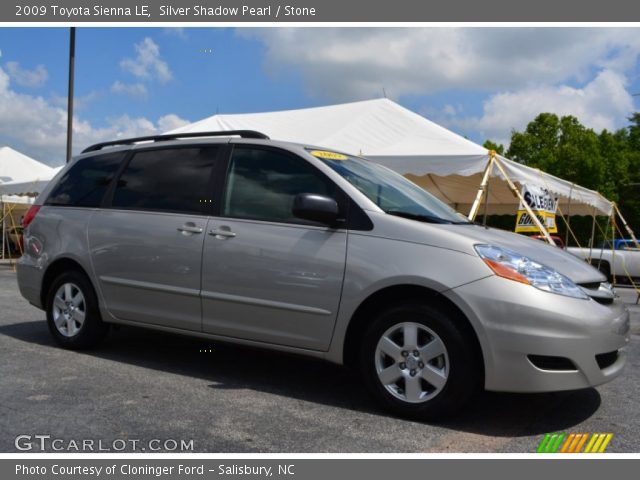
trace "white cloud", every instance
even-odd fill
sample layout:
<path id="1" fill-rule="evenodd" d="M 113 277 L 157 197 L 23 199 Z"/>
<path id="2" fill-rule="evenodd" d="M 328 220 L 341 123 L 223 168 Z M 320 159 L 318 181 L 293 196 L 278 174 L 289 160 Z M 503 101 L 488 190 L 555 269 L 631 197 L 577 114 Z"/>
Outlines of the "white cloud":
<path id="1" fill-rule="evenodd" d="M 465 105 L 450 100 L 441 108 L 425 105 L 421 111 L 434 120 L 455 129 L 462 134 L 476 138 L 477 131 L 484 137 L 508 143 L 512 129 L 522 130 L 539 112 L 548 111 L 563 115 L 575 115 L 584 124 L 597 130 L 621 128 L 633 109 L 633 100 L 626 88 L 626 78 L 637 74 L 640 51 L 640 30 L 636 28 L 426 28 L 329 28 L 239 29 L 236 35 L 261 41 L 265 47 L 264 69 L 274 77 L 292 74 L 301 77 L 306 90 L 313 95 L 331 102 L 349 101 L 380 97 L 383 87 L 390 97 L 437 95 L 442 92 L 465 92 Z M 474 118 L 467 114 L 482 97 L 484 101 L 482 113 Z"/>
<path id="2" fill-rule="evenodd" d="M 21 86 L 34 88 L 35 87 L 40 87 L 44 85 L 48 79 L 48 72 L 43 65 L 38 65 L 32 70 L 22 68 L 18 62 L 12 61 L 6 63 L 6 69 L 13 81 L 14 81 Z"/>
<path id="3" fill-rule="evenodd" d="M 457 111 L 458 112 L 457 108 L 453 105 L 449 104 L 446 104 L 443 108 L 442 110 L 445 115 L 452 116 L 456 115 Z"/>
<path id="4" fill-rule="evenodd" d="M 145 85 L 141 83 L 126 84 L 118 80 L 116 80 L 111 87 L 111 92 L 119 94 L 124 94 L 134 98 L 142 98 L 146 97 L 148 93 L 147 89 Z"/>
<path id="5" fill-rule="evenodd" d="M 91 91 L 84 95 L 74 95 L 74 111 L 80 111 L 84 110 L 93 102 L 101 97 L 102 93 L 98 91 Z M 67 105 L 67 96 L 62 96 L 57 94 L 53 94 L 49 100 L 52 106 L 58 107 L 66 109 Z"/>
<path id="6" fill-rule="evenodd" d="M 634 110 L 633 96 L 626 90 L 626 77 L 611 70 L 603 70 L 591 81 L 581 88 L 570 87 L 565 85 L 532 87 L 519 90 L 498 93 L 489 97 L 483 104 L 483 113 L 480 117 L 456 119 L 445 122 L 464 131 L 474 130 L 479 132 L 484 137 L 508 144 L 512 129 L 520 131 L 541 112 L 551 112 L 560 116 L 567 115 L 576 116 L 582 124 L 597 131 L 604 129 L 613 130 L 622 127 L 626 123 L 626 119 Z"/>
<path id="7" fill-rule="evenodd" d="M 159 46 L 150 38 L 146 37 L 143 41 L 134 45 L 135 50 L 137 54 L 135 58 L 125 58 L 119 63 L 122 69 L 138 78 L 146 80 L 157 78 L 161 83 L 165 83 L 172 79 L 173 75 L 166 61 L 161 59 Z"/>
<path id="8" fill-rule="evenodd" d="M 190 123 L 190 122 L 174 114 L 167 114 L 167 115 L 160 117 L 157 122 L 158 126 L 158 130 L 161 132 L 167 132 L 181 127 L 186 125 Z"/>
<path id="9" fill-rule="evenodd" d="M 51 165 L 59 164 L 64 161 L 66 142 L 66 109 L 42 97 L 18 93 L 12 90 L 10 76 L 0 66 L 0 141 L 9 145 L 35 158 Z M 170 114 L 161 117 L 155 122 L 143 117 L 133 118 L 126 115 L 106 119 L 105 125 L 97 126 L 77 116 L 74 119 L 74 154 L 91 144 L 116 138 L 122 138 L 162 133 L 175 125 L 179 126 L 187 122 L 176 115 Z"/>
<path id="10" fill-rule="evenodd" d="M 292 70 L 300 73 L 307 89 L 311 94 L 333 101 L 347 101 L 380 96 L 383 86 L 390 96 L 395 98 L 405 95 L 423 95 L 441 91 L 460 89 L 484 92 L 517 89 L 543 84 L 555 84 L 569 80 L 585 82 L 594 68 L 623 72 L 635 66 L 640 50 L 640 30 L 632 28 L 431 28 L 292 28 L 238 29 L 237 35 L 257 39 L 264 43 L 266 49 L 265 68 L 273 77 Z"/>
<path id="11" fill-rule="evenodd" d="M 174 36 L 181 39 L 185 39 L 188 38 L 187 34 L 184 27 L 165 27 L 167 28 L 163 28 L 163 32 L 165 35 Z"/>

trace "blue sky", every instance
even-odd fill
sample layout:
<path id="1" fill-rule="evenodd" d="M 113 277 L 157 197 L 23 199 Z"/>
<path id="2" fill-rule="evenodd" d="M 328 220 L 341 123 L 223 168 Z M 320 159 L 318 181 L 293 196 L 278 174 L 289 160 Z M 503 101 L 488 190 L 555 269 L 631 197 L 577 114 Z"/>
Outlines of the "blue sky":
<path id="1" fill-rule="evenodd" d="M 489 138 L 507 143 L 512 129 L 522 129 L 540 110 L 575 115 L 585 124 L 597 130 L 624 127 L 628 114 L 639 109 L 640 77 L 640 31 L 632 29 L 578 28 L 518 28 L 276 28 L 254 29 L 214 28 L 78 28 L 77 33 L 76 72 L 76 152 L 91 143 L 120 136 L 156 133 L 215 114 L 292 109 L 380 97 L 383 90 L 400 104 L 480 143 Z M 1 28 L 0 33 L 0 145 L 6 144 L 49 164 L 63 162 L 67 78 L 68 28 Z"/>

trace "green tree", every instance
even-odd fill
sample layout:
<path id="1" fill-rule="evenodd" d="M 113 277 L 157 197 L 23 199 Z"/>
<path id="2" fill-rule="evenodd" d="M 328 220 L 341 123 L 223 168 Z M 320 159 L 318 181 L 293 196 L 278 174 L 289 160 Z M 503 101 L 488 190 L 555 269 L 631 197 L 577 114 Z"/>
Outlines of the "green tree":
<path id="1" fill-rule="evenodd" d="M 640 112 L 637 112 L 627 119 L 632 123 L 628 128 L 628 137 L 629 147 L 637 152 L 640 152 Z"/>
<path id="2" fill-rule="evenodd" d="M 513 132 L 510 146 L 507 152 L 507 157 L 524 164 L 541 170 L 569 181 L 591 188 L 602 188 L 605 169 L 600 152 L 600 146 L 598 136 L 594 131 L 585 127 L 574 116 L 566 116 L 559 118 L 556 114 L 542 113 L 528 124 L 524 132 Z M 606 193 L 611 193 L 609 188 Z"/>
<path id="3" fill-rule="evenodd" d="M 514 160 L 599 192 L 609 199 L 618 202 L 624 216 L 634 230 L 640 230 L 640 112 L 636 112 L 629 119 L 630 125 L 626 128 L 613 132 L 605 130 L 599 134 L 581 124 L 576 117 L 570 116 L 559 117 L 551 113 L 542 113 L 532 120 L 522 132 L 513 131 L 510 145 L 505 156 Z M 577 229 L 582 242 L 590 235 L 590 219 L 574 218 L 571 225 Z M 563 227 L 563 222 L 559 222 L 559 226 Z"/>
<path id="4" fill-rule="evenodd" d="M 560 137 L 560 120 L 557 115 L 550 113 L 541 113 L 531 122 L 527 126 L 524 132 L 513 131 L 509 148 L 507 151 L 507 157 L 524 164 L 542 169 L 546 171 L 553 168 L 557 160 L 556 151 Z"/>
<path id="5" fill-rule="evenodd" d="M 504 155 L 505 148 L 503 144 L 498 144 L 492 141 L 487 139 L 484 143 L 483 145 L 487 150 L 491 150 L 495 151 L 498 155 Z"/>

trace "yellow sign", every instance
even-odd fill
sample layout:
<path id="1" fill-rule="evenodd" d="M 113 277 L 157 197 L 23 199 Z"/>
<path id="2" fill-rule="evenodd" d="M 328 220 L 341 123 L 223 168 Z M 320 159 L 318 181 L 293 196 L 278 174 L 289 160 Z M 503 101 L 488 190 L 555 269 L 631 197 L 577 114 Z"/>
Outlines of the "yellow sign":
<path id="1" fill-rule="evenodd" d="M 517 219 L 515 231 L 517 233 L 521 233 L 525 232 L 532 233 L 540 233 L 538 228 L 531 218 L 530 214 L 525 210 L 518 210 L 517 215 Z M 544 211 L 535 212 L 538 219 L 545 227 L 549 233 L 557 233 L 557 228 L 555 214 Z"/>
<path id="2" fill-rule="evenodd" d="M 555 219 L 558 201 L 549 190 L 536 185 L 532 185 L 522 184 L 522 196 L 528 207 L 532 210 L 539 220 L 549 233 L 557 233 L 556 219 Z M 541 233 L 524 206 L 521 201 L 518 209 L 515 233 Z"/>
<path id="3" fill-rule="evenodd" d="M 310 154 L 319 158 L 331 160 L 347 160 L 348 158 L 346 155 L 338 153 L 328 151 L 316 150 L 312 150 L 314 151 L 310 151 Z"/>

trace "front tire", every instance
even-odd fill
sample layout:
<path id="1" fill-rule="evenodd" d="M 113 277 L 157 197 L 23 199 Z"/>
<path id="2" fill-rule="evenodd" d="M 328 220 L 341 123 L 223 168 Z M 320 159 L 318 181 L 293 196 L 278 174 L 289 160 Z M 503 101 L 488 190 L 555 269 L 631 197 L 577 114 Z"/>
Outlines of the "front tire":
<path id="1" fill-rule="evenodd" d="M 435 419 L 450 415 L 464 405 L 482 385 L 482 361 L 477 348 L 466 329 L 461 327 L 454 316 L 444 309 L 429 305 L 416 303 L 389 308 L 378 315 L 365 333 L 360 356 L 360 367 L 365 383 L 372 394 L 384 408 L 402 416 L 424 419 Z"/>
<path id="2" fill-rule="evenodd" d="M 64 348 L 78 350 L 92 347 L 98 344 L 104 337 L 108 330 L 108 325 L 102 321 L 95 292 L 90 282 L 83 273 L 76 271 L 69 271 L 61 274 L 52 282 L 47 296 L 46 309 L 48 327 L 56 342 Z"/>

